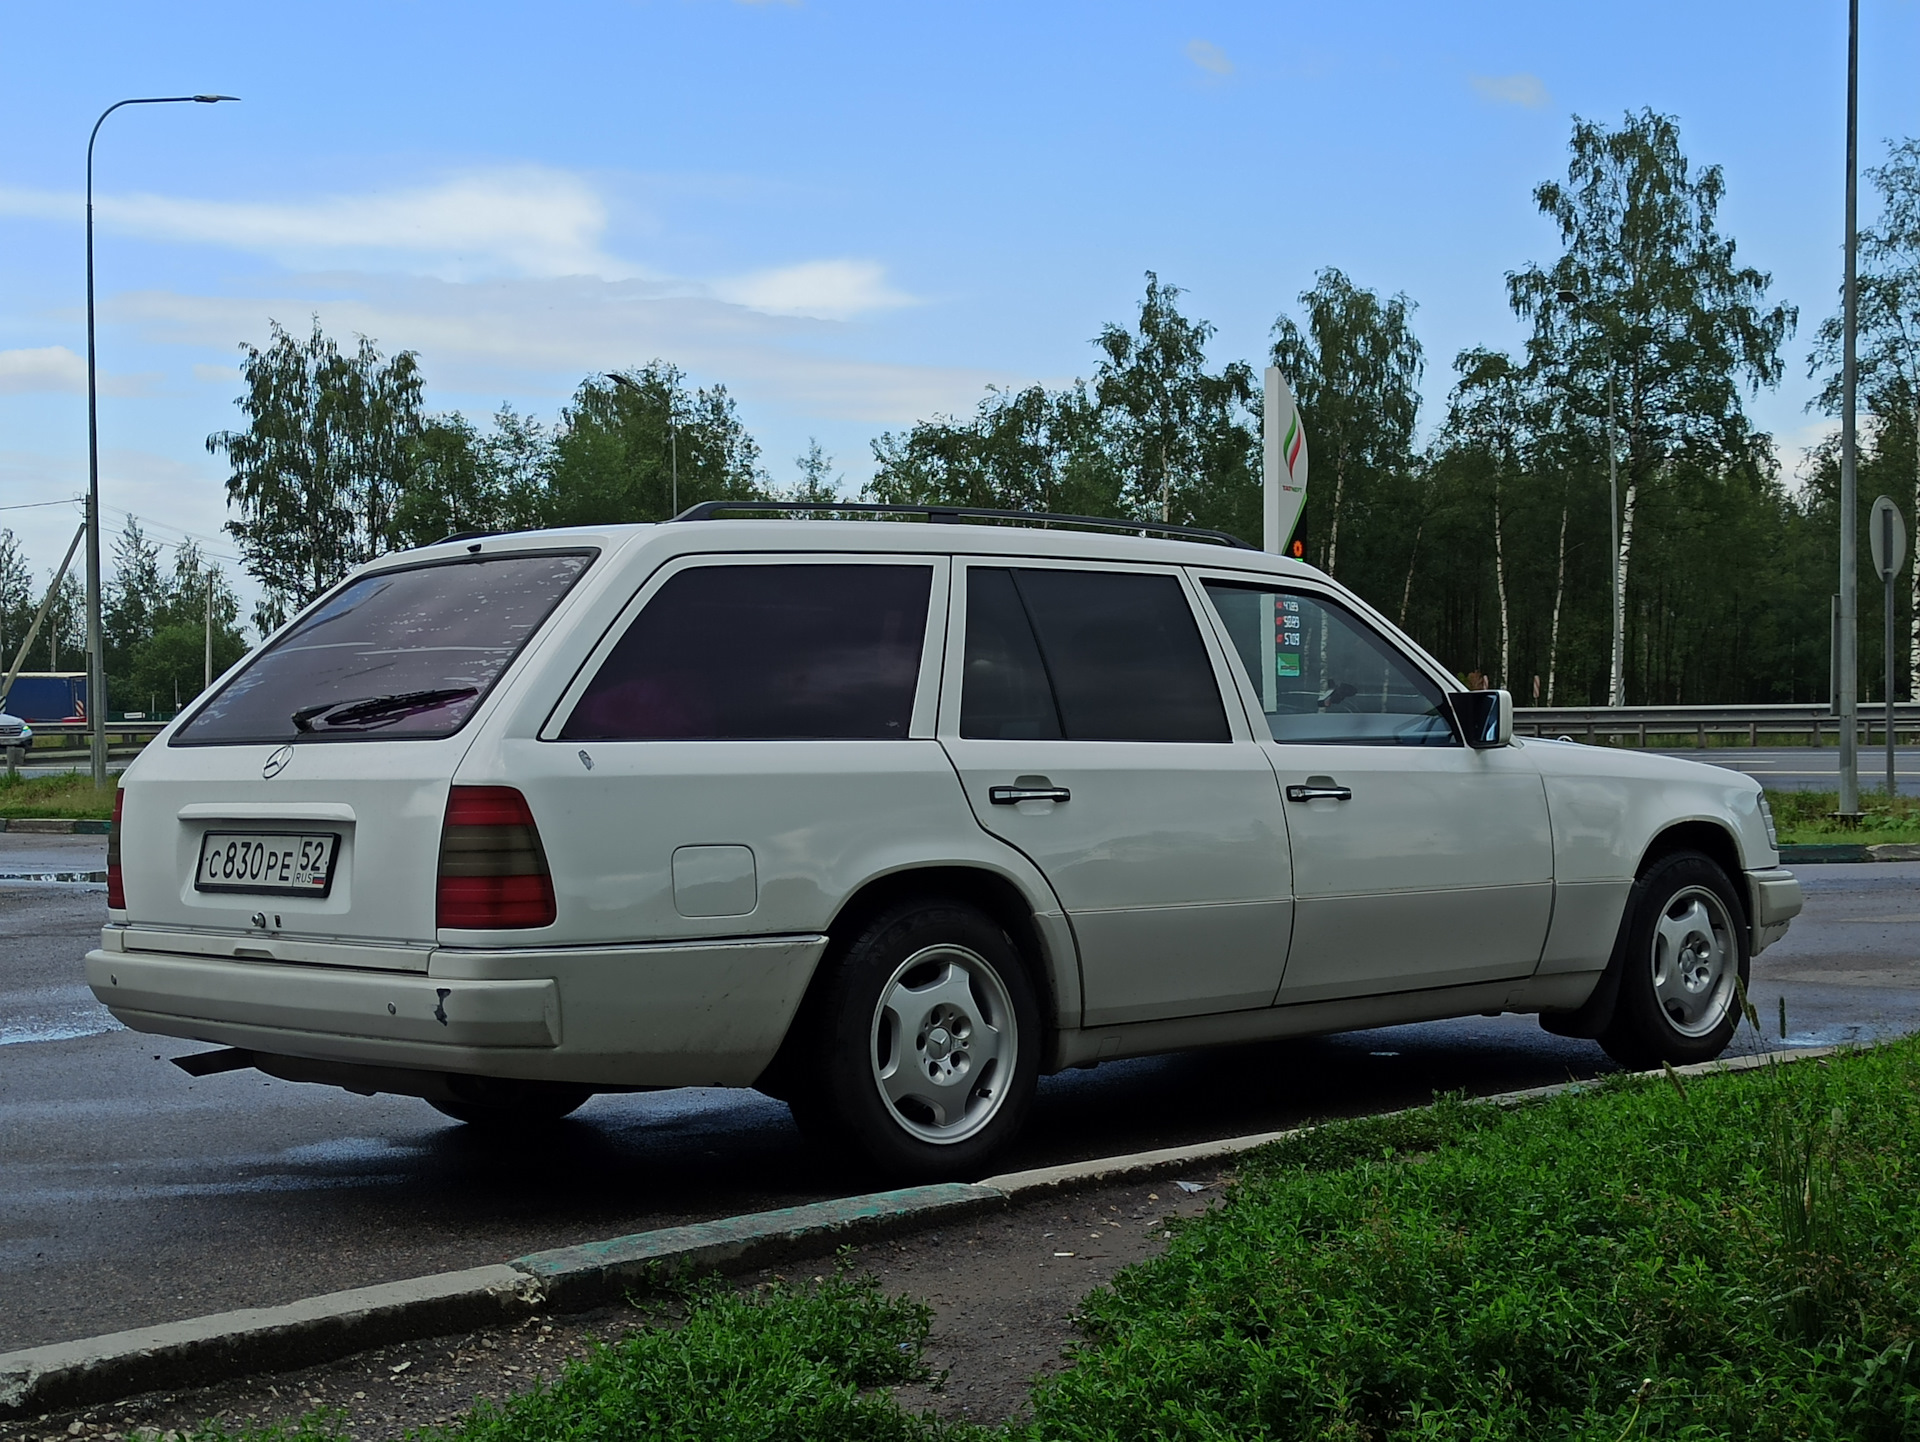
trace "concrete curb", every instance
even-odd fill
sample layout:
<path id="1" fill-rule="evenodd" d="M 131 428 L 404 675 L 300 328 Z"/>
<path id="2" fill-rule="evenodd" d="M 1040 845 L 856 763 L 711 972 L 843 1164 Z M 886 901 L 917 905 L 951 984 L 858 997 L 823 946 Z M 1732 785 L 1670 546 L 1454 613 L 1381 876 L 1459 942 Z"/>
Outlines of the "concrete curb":
<path id="1" fill-rule="evenodd" d="M 111 824 L 104 819 L 36 818 L 0 818 L 0 831 L 27 834 L 74 834 L 107 835 Z"/>
<path id="2" fill-rule="evenodd" d="M 1779 851 L 1782 864 L 1812 864 L 1911 861 L 1920 860 L 1920 844 L 1908 843 L 1861 844 L 1857 843 L 1817 843 L 1780 846 Z"/>
<path id="3" fill-rule="evenodd" d="M 836 1244 L 873 1239 L 1001 1209 L 1051 1193 L 1162 1175 L 1235 1157 L 1313 1129 L 1309 1126 L 1005 1174 L 976 1183 L 933 1184 L 709 1221 L 529 1254 L 506 1264 L 438 1274 L 308 1298 L 282 1306 L 240 1310 L 0 1355 L 0 1419 L 106 1402 L 146 1391 L 210 1383 L 253 1372 L 292 1370 L 382 1345 L 484 1327 L 540 1311 L 583 1311 L 692 1272 L 737 1273 Z M 1681 1077 L 1752 1070 L 1772 1063 L 1812 1060 L 1855 1048 L 1826 1047 L 1744 1056 L 1673 1069 Z M 1477 1103 L 1512 1108 L 1595 1087 L 1594 1082 L 1570 1082 L 1474 1099 Z"/>
<path id="4" fill-rule="evenodd" d="M 860 1196 L 670 1228 L 531 1254 L 510 1263 L 537 1287 L 546 1306 L 557 1311 L 581 1311 L 613 1301 L 657 1281 L 702 1271 L 722 1273 L 750 1270 L 787 1257 L 979 1213 L 1007 1206 L 1007 1194 L 988 1185 L 942 1183 Z"/>
<path id="5" fill-rule="evenodd" d="M 246 1309 L 0 1355 L 0 1417 L 89 1404 L 146 1391 L 212 1382 L 258 1370 L 277 1370 L 329 1360 L 374 1346 L 508 1321 L 538 1308 L 539 1296 L 531 1277 L 513 1267 L 496 1265 L 311 1297 L 278 1307 Z"/>

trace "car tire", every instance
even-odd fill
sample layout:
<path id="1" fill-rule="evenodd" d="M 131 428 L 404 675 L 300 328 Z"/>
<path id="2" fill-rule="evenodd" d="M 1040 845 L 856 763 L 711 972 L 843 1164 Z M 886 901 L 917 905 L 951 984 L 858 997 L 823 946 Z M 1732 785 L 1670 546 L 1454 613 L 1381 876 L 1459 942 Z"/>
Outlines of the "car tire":
<path id="1" fill-rule="evenodd" d="M 564 1083 L 466 1076 L 448 1077 L 450 1096 L 428 1099 L 429 1105 L 444 1115 L 475 1127 L 494 1129 L 525 1129 L 557 1122 L 578 1109 L 594 1094 L 590 1087 Z"/>
<path id="2" fill-rule="evenodd" d="M 1620 939 L 1618 994 L 1611 1020 L 1598 1040 L 1610 1056 L 1624 1066 L 1637 1069 L 1711 1061 L 1725 1050 L 1739 1022 L 1741 990 L 1747 982 L 1750 959 L 1745 910 L 1730 879 L 1718 864 L 1698 852 L 1678 852 L 1655 861 L 1634 887 Z"/>
<path id="3" fill-rule="evenodd" d="M 1037 1083 L 1042 1026 L 1034 988 L 1015 946 L 999 925 L 975 908 L 948 902 L 917 902 L 894 907 L 874 918 L 831 960 L 815 1005 L 805 1010 L 801 1024 L 815 1031 L 806 1083 L 793 1089 L 790 1106 L 809 1139 L 858 1151 L 889 1178 L 924 1180 L 975 1177 L 1023 1126 Z"/>

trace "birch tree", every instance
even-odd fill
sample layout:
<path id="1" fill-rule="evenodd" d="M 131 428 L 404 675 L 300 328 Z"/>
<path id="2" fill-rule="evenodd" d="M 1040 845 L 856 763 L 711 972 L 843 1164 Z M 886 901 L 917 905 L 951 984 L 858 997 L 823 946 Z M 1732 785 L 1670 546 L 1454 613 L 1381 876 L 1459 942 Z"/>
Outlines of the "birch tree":
<path id="1" fill-rule="evenodd" d="M 1719 166 L 1690 166 L 1674 118 L 1645 110 L 1627 114 L 1618 128 L 1576 120 L 1567 177 L 1537 186 L 1534 201 L 1560 231 L 1563 253 L 1549 265 L 1531 265 L 1508 276 L 1509 304 L 1534 329 L 1528 343 L 1529 363 L 1543 381 L 1560 379 L 1582 394 L 1585 413 L 1605 418 L 1611 378 L 1620 433 L 1618 545 L 1613 557 L 1617 627 L 1624 629 L 1636 515 L 1646 487 L 1748 463 L 1755 437 L 1742 409 L 1742 395 L 1777 383 L 1783 370 L 1779 350 L 1798 318 L 1794 306 L 1767 302 L 1770 274 L 1737 262 L 1735 244 L 1717 226 L 1725 182 Z"/>
<path id="2" fill-rule="evenodd" d="M 1861 231 L 1858 286 L 1859 384 L 1865 405 L 1878 422 L 1871 442 L 1878 461 L 1890 461 L 1903 446 L 1911 479 L 1910 534 L 1919 534 L 1912 523 L 1920 514 L 1920 140 L 1908 139 L 1891 147 L 1887 164 L 1866 172 L 1882 198 L 1880 223 Z M 1821 323 L 1811 363 L 1813 373 L 1827 372 L 1826 384 L 1816 402 L 1830 414 L 1838 414 L 1841 402 L 1842 317 L 1838 312 Z M 1909 697 L 1920 697 L 1920 566 L 1909 562 L 1912 614 L 1908 640 Z"/>
<path id="3" fill-rule="evenodd" d="M 1299 296 L 1304 322 L 1283 315 L 1274 322 L 1271 361 L 1290 378 L 1313 449 L 1314 482 L 1308 494 L 1299 531 L 1315 541 L 1315 562 L 1330 574 L 1338 574 L 1342 526 L 1366 514 L 1382 479 L 1411 468 L 1413 436 L 1418 417 L 1418 385 L 1424 366 L 1423 350 L 1410 325 L 1414 305 L 1404 294 L 1386 298 L 1355 284 L 1337 268 L 1319 271 L 1314 286 Z"/>

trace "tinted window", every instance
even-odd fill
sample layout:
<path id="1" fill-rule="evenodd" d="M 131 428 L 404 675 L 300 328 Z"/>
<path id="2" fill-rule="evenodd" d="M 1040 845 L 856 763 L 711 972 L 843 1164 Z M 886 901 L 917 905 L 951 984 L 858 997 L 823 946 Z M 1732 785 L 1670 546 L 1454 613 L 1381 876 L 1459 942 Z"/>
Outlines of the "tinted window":
<path id="1" fill-rule="evenodd" d="M 1238 655 L 1260 697 L 1273 740 L 1300 744 L 1458 745 L 1442 692 L 1364 622 L 1332 602 L 1258 587 L 1209 582 L 1204 587 L 1226 625 Z"/>
<path id="2" fill-rule="evenodd" d="M 698 566 L 673 576 L 648 603 L 616 645 L 563 727 L 563 739 L 583 740 L 906 738 L 908 732 L 923 647 L 932 572 L 927 566 L 863 565 Z"/>
<path id="3" fill-rule="evenodd" d="M 1010 570 L 976 568 L 968 571 L 965 655 L 960 729 L 962 737 L 995 739 L 1061 739 L 1062 733 L 1053 695 L 1033 632 Z"/>
<path id="4" fill-rule="evenodd" d="M 979 568 L 969 571 L 969 621 L 972 626 L 975 587 L 984 580 L 990 596 L 981 618 L 997 625 L 1003 636 L 982 644 L 983 657 L 996 649 L 1007 658 L 1006 675 L 983 697 L 979 716 L 997 715 L 1036 726 L 1028 735 L 1080 740 L 1226 742 L 1230 737 L 1214 674 L 1186 597 L 1177 579 L 1168 575 L 1040 569 L 998 570 Z M 1031 669 L 1024 647 L 1032 643 L 1051 689 L 1057 729 L 1048 731 L 1046 714 L 1032 699 Z M 963 735 L 983 734 L 966 730 L 972 697 L 963 695 Z M 973 683 L 974 643 L 970 628 L 968 685 Z M 1021 604 L 1018 619 L 1005 599 L 1009 592 Z M 1028 641 L 1020 640 L 1019 618 L 1029 622 Z"/>
<path id="5" fill-rule="evenodd" d="M 173 744 L 197 744 L 438 737 L 457 730 L 590 562 L 589 554 L 502 555 L 387 571 L 361 577 L 326 600 L 260 653 L 175 736 Z"/>

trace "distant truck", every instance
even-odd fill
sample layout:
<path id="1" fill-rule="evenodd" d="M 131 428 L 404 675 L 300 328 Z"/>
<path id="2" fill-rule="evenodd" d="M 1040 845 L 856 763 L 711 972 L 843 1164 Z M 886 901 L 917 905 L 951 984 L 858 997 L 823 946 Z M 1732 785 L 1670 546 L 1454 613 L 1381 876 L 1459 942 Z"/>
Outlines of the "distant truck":
<path id="1" fill-rule="evenodd" d="M 23 672 L 16 677 L 10 691 L 0 699 L 0 709 L 30 723 L 39 724 L 86 720 L 87 675 L 84 671 L 68 672 Z M 0 669 L 0 682 L 4 682 L 4 669 Z"/>

